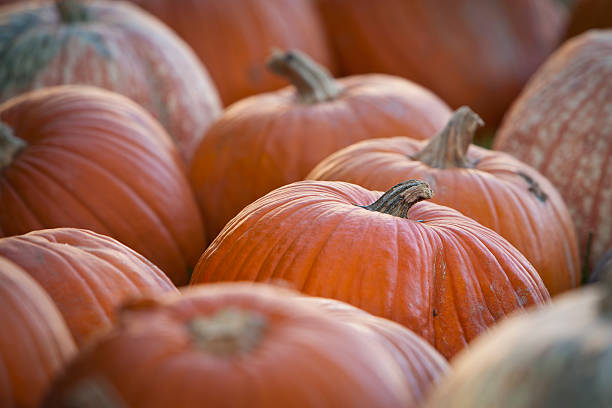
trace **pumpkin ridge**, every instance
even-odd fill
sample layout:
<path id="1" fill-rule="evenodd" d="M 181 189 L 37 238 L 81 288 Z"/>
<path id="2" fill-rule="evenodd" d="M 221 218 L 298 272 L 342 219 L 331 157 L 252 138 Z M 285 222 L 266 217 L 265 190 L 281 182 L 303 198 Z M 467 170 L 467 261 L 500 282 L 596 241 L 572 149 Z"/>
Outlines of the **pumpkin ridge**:
<path id="1" fill-rule="evenodd" d="M 4 186 L 12 192 L 14 197 L 18 200 L 22 208 L 26 210 L 29 216 L 36 221 L 37 225 L 36 229 L 45 229 L 44 224 L 40 220 L 39 216 L 32 210 L 32 206 L 28 206 L 24 201 L 22 196 L 18 194 L 16 189 L 14 188 L 6 177 L 2 177 L 0 180 L 0 187 Z M 0 225 L 0 232 L 2 232 L 2 237 L 6 236 L 6 231 L 4 231 Z"/>
<path id="2" fill-rule="evenodd" d="M 8 167 L 12 162 L 27 145 L 26 141 L 16 136 L 12 128 L 8 125 L 0 121 L 0 171 L 1 171 Z"/>

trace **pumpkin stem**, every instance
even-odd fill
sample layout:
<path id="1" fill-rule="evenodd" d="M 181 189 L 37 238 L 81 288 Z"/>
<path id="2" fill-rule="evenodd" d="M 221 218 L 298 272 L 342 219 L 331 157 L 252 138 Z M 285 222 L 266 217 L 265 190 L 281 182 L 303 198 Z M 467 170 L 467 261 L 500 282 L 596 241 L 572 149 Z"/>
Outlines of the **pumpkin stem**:
<path id="1" fill-rule="evenodd" d="M 55 0 L 55 5 L 58 13 L 62 22 L 67 24 L 83 22 L 89 21 L 89 15 L 85 6 L 81 2 L 80 0 Z"/>
<path id="2" fill-rule="evenodd" d="M 467 159 L 467 151 L 473 140 L 474 134 L 477 128 L 484 125 L 483 120 L 467 106 L 462 106 L 456 110 L 443 130 L 431 138 L 428 144 L 420 151 L 410 158 L 420 161 L 428 165 L 433 168 L 470 168 L 474 165 Z"/>
<path id="3" fill-rule="evenodd" d="M 276 50 L 269 59 L 267 64 L 269 69 L 273 72 L 288 79 L 295 87 L 297 91 L 297 98 L 299 102 L 309 104 L 322 102 L 335 99 L 341 93 L 341 88 L 328 71 L 322 66 L 318 64 L 302 52 L 295 50 L 284 52 Z"/>
<path id="4" fill-rule="evenodd" d="M 218 312 L 210 317 L 201 317 L 193 319 L 189 322 L 189 329 L 194 341 L 198 347 L 207 352 L 217 355 L 227 356 L 250 351 L 258 345 L 267 325 L 265 317 L 258 313 L 244 310 L 233 307 L 229 307 Z"/>
<path id="5" fill-rule="evenodd" d="M 375 202 L 367 206 L 362 206 L 362 208 L 404 218 L 407 218 L 407 214 L 410 208 L 419 201 L 432 198 L 434 194 L 428 183 L 420 180 L 408 180 L 394 186 L 386 192 Z"/>
<path id="6" fill-rule="evenodd" d="M 1 122 L 0 123 L 0 170 L 2 170 L 10 165 L 14 159 L 27 144 L 24 140 L 15 136 L 11 127 Z"/>

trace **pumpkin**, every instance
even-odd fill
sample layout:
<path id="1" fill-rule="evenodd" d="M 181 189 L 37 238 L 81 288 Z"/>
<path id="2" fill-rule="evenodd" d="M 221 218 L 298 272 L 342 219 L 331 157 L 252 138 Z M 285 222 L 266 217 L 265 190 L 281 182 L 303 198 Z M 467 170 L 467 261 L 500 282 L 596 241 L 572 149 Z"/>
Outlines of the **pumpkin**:
<path id="1" fill-rule="evenodd" d="M 475 341 L 470 349 L 456 358 L 451 373 L 439 383 L 426 407 L 433 408 L 485 407 L 512 408 L 586 407 L 599 408 L 609 407 L 612 400 L 612 361 L 612 280 L 605 285 L 601 284 L 593 285 L 562 295 L 547 306 L 531 313 L 521 314 L 503 322 L 488 334 Z"/>
<path id="2" fill-rule="evenodd" d="M 0 406 L 31 408 L 38 407 L 44 393 L 55 375 L 59 373 L 65 364 L 76 352 L 75 344 L 60 314 L 49 297 L 21 268 L 0 256 L 0 325 L 1 329 L 0 342 Z"/>
<path id="3" fill-rule="evenodd" d="M 163 270 L 175 284 L 185 284 L 189 278 L 189 273 L 204 248 L 205 237 L 196 202 L 183 171 L 182 163 L 170 139 L 163 129 L 147 112 L 125 97 L 98 88 L 77 86 L 61 86 L 30 92 L 0 105 L 0 199 L 0 236 L 11 236 L 45 228 L 68 227 L 88 229 L 114 238 L 145 256 Z"/>
<path id="4" fill-rule="evenodd" d="M 62 314 L 78 346 L 82 346 L 99 332 L 109 328 L 113 323 L 115 309 L 125 301 L 144 296 L 151 296 L 176 290 L 174 286 L 162 271 L 142 256 L 113 239 L 90 231 L 71 228 L 54 229 L 35 231 L 27 234 L 0 239 L 0 256 L 10 260 L 35 279 L 51 297 Z"/>
<path id="5" fill-rule="evenodd" d="M 0 30 L 3 34 L 0 40 L 0 102 L 30 90 L 53 85 L 78 84 L 97 86 L 125 95 L 141 105 L 160 121 L 176 143 L 185 161 L 189 161 L 199 140 L 214 118 L 220 115 L 221 107 L 217 92 L 206 71 L 188 46 L 159 21 L 126 2 L 114 2 L 70 0 L 24 2 L 0 11 Z"/>
<path id="6" fill-rule="evenodd" d="M 494 148 L 510 153 L 522 161 L 532 166 L 551 181 L 566 202 L 577 229 L 580 251 L 585 260 L 585 270 L 612 245 L 612 130 L 612 59 L 608 58 L 612 51 L 612 30 L 602 31 L 592 31 L 574 38 L 561 47 L 532 78 L 506 116 L 494 144 Z"/>
<path id="7" fill-rule="evenodd" d="M 200 0 L 131 0 L 166 23 L 189 44 L 207 68 L 218 89 L 221 99 L 226 106 L 248 96 L 281 88 L 284 84 L 281 79 L 271 74 L 266 68 L 266 60 L 272 48 L 293 48 L 298 49 L 310 55 L 316 60 L 334 71 L 334 57 L 324 27 L 314 3 L 310 0 L 240 0 L 236 1 Z"/>
<path id="8" fill-rule="evenodd" d="M 46 399 L 43 407 L 88 406 L 92 403 L 97 406 L 162 407 L 229 406 L 274 407 L 417 407 L 409 387 L 410 373 L 406 368 L 404 346 L 412 347 L 414 336 L 403 328 L 372 320 L 358 311 L 346 311 L 327 313 L 321 308 L 305 303 L 293 292 L 263 285 L 243 284 L 208 285 L 188 290 L 181 296 L 170 296 L 131 305 L 122 312 L 122 323 L 75 359 L 60 377 Z M 425 348 L 426 354 L 413 357 L 439 372 L 446 366 L 434 350 Z M 333 316 L 341 313 L 344 319 L 338 320 Z"/>
<path id="9" fill-rule="evenodd" d="M 317 0 L 333 43 L 339 55 L 339 64 L 344 75 L 377 72 L 401 76 L 414 81 L 432 90 L 452 106 L 469 105 L 482 115 L 489 125 L 497 124 L 510 103 L 531 75 L 555 47 L 563 34 L 566 18 L 566 12 L 553 0 L 390 0 L 382 1 L 360 0 Z"/>
<path id="10" fill-rule="evenodd" d="M 573 224 L 568 211 L 556 189 L 535 170 L 504 153 L 492 151 L 471 145 L 476 128 L 483 123 L 480 117 L 466 106 L 457 110 L 444 129 L 427 141 L 418 141 L 405 137 L 384 138 L 363 141 L 342 149 L 325 159 L 314 168 L 307 178 L 318 180 L 338 180 L 357 184 L 369 189 L 383 191 L 404 180 L 413 178 L 426 180 L 436 192 L 433 202 L 454 208 L 485 226 L 497 232 L 523 253 L 541 276 L 551 296 L 579 285 L 581 276 L 578 246 Z"/>
<path id="11" fill-rule="evenodd" d="M 567 31 L 566 37 L 572 37 L 580 34 L 590 29 L 597 28 L 612 28 L 612 2 L 609 0 L 576 0 L 572 8 Z"/>
<path id="12" fill-rule="evenodd" d="M 432 203 L 417 203 L 432 196 L 432 191 L 424 181 L 409 180 L 393 187 L 384 194 L 343 182 L 309 181 L 296 182 L 275 190 L 248 206 L 229 223 L 202 255 L 192 275 L 191 284 L 222 281 L 255 281 L 284 280 L 303 293 L 346 301 L 375 315 L 393 320 L 409 328 L 433 345 L 445 358 L 450 358 L 489 326 L 508 313 L 520 308 L 545 302 L 550 296 L 537 273 L 525 258 L 502 237 L 455 210 Z"/>
<path id="13" fill-rule="evenodd" d="M 206 228 L 211 239 L 244 207 L 275 188 L 303 179 L 318 162 L 335 151 L 359 140 L 403 134 L 422 139 L 441 129 L 452 113 L 441 100 L 424 88 L 399 78 L 380 75 L 356 76 L 334 80 L 326 70 L 298 51 L 290 51 L 285 53 L 276 53 L 270 60 L 271 69 L 290 80 L 293 85 L 280 91 L 253 96 L 229 107 L 220 119 L 213 124 L 198 147 L 190 171 L 190 179 L 198 199 Z"/>

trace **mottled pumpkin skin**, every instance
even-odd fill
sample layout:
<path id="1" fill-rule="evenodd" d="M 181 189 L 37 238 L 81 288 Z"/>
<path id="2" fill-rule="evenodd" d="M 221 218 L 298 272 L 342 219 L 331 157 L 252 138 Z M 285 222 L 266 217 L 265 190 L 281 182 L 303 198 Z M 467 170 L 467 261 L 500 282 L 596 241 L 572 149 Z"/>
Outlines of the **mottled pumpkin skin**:
<path id="1" fill-rule="evenodd" d="M 416 407 L 410 388 L 403 346 L 411 340 L 400 336 L 408 331 L 394 326 L 392 335 L 373 327 L 368 317 L 363 317 L 364 323 L 359 325 L 362 312 L 342 313 L 346 321 L 334 319 L 335 314 L 305 303 L 293 292 L 263 285 L 245 284 L 206 285 L 187 290 L 180 296 L 171 296 L 158 299 L 156 304 L 134 305 L 131 310 L 124 311 L 122 323 L 92 347 L 85 350 L 72 363 L 54 385 L 43 407 L 64 407 L 77 400 L 86 406 L 87 395 L 97 397 L 89 401 L 117 406 L 157 408 L 173 407 L 182 408 L 201 406 L 270 407 Z M 219 354 L 203 347 L 193 329 L 194 320 L 206 318 L 228 308 L 256 314 L 264 328 L 250 349 Z M 418 359 L 427 360 L 429 356 L 423 355 Z"/>
<path id="2" fill-rule="evenodd" d="M 409 328 L 425 339 L 448 359 L 503 316 L 517 309 L 546 301 L 550 297 L 537 273 L 525 258 L 503 238 L 455 210 L 427 202 L 415 204 L 409 211 L 407 219 L 364 209 L 358 206 L 373 203 L 381 194 L 350 183 L 318 181 L 301 181 L 279 188 L 247 207 L 229 223 L 203 254 L 194 271 L 191 283 L 250 280 L 255 281 L 285 280 L 304 293 L 346 301 L 375 315 L 391 319 Z"/>
<path id="3" fill-rule="evenodd" d="M 612 30 L 588 32 L 571 40 L 558 50 L 534 76 L 509 111 L 494 143 L 494 148 L 510 153 L 522 161 L 532 166 L 551 181 L 566 202 L 577 230 L 581 256 L 594 263 L 612 244 L 612 113 L 612 60 L 609 56 L 612 52 Z"/>
<path id="4" fill-rule="evenodd" d="M 157 265 L 178 285 L 188 282 L 190 271 L 204 248 L 205 236 L 195 199 L 184 174 L 182 163 L 172 142 L 161 126 L 145 111 L 127 98 L 98 88 L 75 86 L 62 86 L 31 92 L 0 105 L 0 120 L 11 128 L 16 136 L 27 142 L 26 146 L 0 174 L 0 236 L 17 235 L 40 229 L 62 227 L 84 228 L 112 237 L 140 253 Z"/>
<path id="5" fill-rule="evenodd" d="M 75 344 L 63 319 L 50 298 L 27 273 L 7 259 L 0 256 L 0 407 L 37 408 L 47 388 L 53 379 L 76 353 Z"/>
<path id="6" fill-rule="evenodd" d="M 408 179 L 421 179 L 427 181 L 435 193 L 431 201 L 455 209 L 498 233 L 523 253 L 539 273 L 551 295 L 576 287 L 580 283 L 581 275 L 577 238 L 568 210 L 556 189 L 538 172 L 507 154 L 488 150 L 473 145 L 469 147 L 466 157 L 473 167 L 469 168 L 435 168 L 411 158 L 426 146 L 427 141 L 417 141 L 402 136 L 364 141 L 340 150 L 322 161 L 306 178 L 318 180 L 338 180 L 357 184 L 372 190 L 385 191 L 394 185 Z"/>
<path id="7" fill-rule="evenodd" d="M 189 161 L 199 140 L 212 121 L 221 114 L 221 106 L 216 90 L 205 69 L 185 43 L 159 21 L 126 2 L 94 1 L 80 2 L 87 11 L 90 22 L 62 23 L 53 2 L 26 2 L 4 9 L 0 14 L 0 29 L 3 33 L 0 43 L 0 102 L 29 90 L 61 84 L 81 84 L 101 87 L 127 96 L 145 108 L 158 119 L 174 140 L 185 161 Z"/>
<path id="8" fill-rule="evenodd" d="M 162 271 L 141 255 L 111 238 L 85 230 L 70 228 L 59 228 L 32 232 L 27 234 L 0 239 L 0 256 L 10 260 L 35 279 L 52 298 L 65 320 L 78 346 L 82 346 L 96 336 L 96 333 L 109 329 L 114 321 L 115 310 L 128 300 L 176 291 L 175 287 Z"/>
<path id="9" fill-rule="evenodd" d="M 448 376 L 439 382 L 425 407 L 430 408 L 487 408 L 491 407 L 508 408 L 534 408 L 577 407 L 608 408 L 612 399 L 612 313 L 612 289 L 599 284 L 567 293 L 553 300 L 552 304 L 535 311 L 518 315 L 506 320 L 473 343 L 470 349 L 456 357 Z"/>
<path id="10" fill-rule="evenodd" d="M 552 0 L 389 0 L 382 1 L 362 0 L 317 0 L 333 44 L 338 52 L 341 71 L 344 75 L 377 72 L 401 76 L 414 81 L 432 90 L 453 107 L 468 105 L 481 115 L 489 125 L 495 125 L 525 83 L 562 38 L 566 17 L 561 7 Z"/>
<path id="11" fill-rule="evenodd" d="M 272 49 L 298 49 L 306 53 L 333 72 L 335 66 L 333 54 L 329 45 L 324 27 L 314 3 L 310 0 L 235 0 L 229 1 L 207 0 L 131 0 L 162 20 L 187 42 L 207 68 L 217 88 L 225 106 L 248 96 L 281 88 L 285 85 L 283 80 L 271 74 L 266 67 L 266 61 Z"/>
<path id="12" fill-rule="evenodd" d="M 447 105 L 428 90 L 403 79 L 384 75 L 350 76 L 337 81 L 343 90 L 337 98 L 329 101 L 307 104 L 297 101 L 295 87 L 248 98 L 229 107 L 208 131 L 197 150 L 190 171 L 190 179 L 198 200 L 209 237 L 213 238 L 233 216 L 249 204 L 277 187 L 303 179 L 319 161 L 339 149 L 361 140 L 402 134 L 418 139 L 424 139 L 442 129 L 452 114 Z"/>

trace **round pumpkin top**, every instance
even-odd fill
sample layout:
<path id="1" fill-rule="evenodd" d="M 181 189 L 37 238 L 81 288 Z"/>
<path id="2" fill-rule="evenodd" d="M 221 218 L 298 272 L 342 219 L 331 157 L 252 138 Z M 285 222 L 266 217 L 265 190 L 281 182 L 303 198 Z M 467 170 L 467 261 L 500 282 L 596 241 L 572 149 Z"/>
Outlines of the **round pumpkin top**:
<path id="1" fill-rule="evenodd" d="M 472 144 L 475 129 L 483 123 L 478 116 L 467 107 L 462 107 L 455 112 L 445 128 L 427 141 L 419 141 L 406 137 L 381 138 L 359 142 L 338 151 L 320 162 L 306 178 L 318 180 L 339 180 L 357 184 L 369 189 L 383 191 L 404 180 L 411 178 L 426 180 L 436 193 L 431 201 L 454 208 L 500 234 L 524 254 L 539 273 L 551 294 L 556 294 L 577 286 L 581 278 L 577 239 L 569 212 L 560 195 L 548 180 L 531 167 L 504 153 L 481 148 Z"/>
<path id="2" fill-rule="evenodd" d="M 498 319 L 518 308 L 544 302 L 550 297 L 538 274 L 524 257 L 503 238 L 455 210 L 428 202 L 413 203 L 431 197 L 432 192 L 425 183 L 418 181 L 406 182 L 395 186 L 383 195 L 349 183 L 318 181 L 301 181 L 279 188 L 248 206 L 230 222 L 205 251 L 194 270 L 191 283 L 249 280 L 264 281 L 279 279 L 285 280 L 302 292 L 346 301 L 372 313 L 401 323 L 423 337 L 449 358 Z"/>
<path id="3" fill-rule="evenodd" d="M 559 296 L 551 304 L 530 313 L 523 313 L 506 320 L 486 335 L 476 340 L 470 348 L 456 358 L 451 372 L 436 388 L 427 406 L 431 408 L 450 407 L 546 408 L 551 407 L 589 407 L 600 408 L 609 407 L 612 400 L 612 287 L 611 281 L 606 284 L 597 284 Z"/>
<path id="4" fill-rule="evenodd" d="M 149 111 L 168 131 L 186 162 L 190 161 L 196 146 L 210 123 L 221 114 L 220 101 L 215 88 L 206 71 L 193 52 L 178 36 L 155 18 L 127 2 L 112 1 L 56 0 L 52 1 L 23 1 L 0 11 L 0 29 L 2 36 L 0 43 L 0 103 L 33 89 L 66 84 L 80 84 L 100 87 L 125 95 Z"/>
<path id="5" fill-rule="evenodd" d="M 159 267 L 177 284 L 184 284 L 188 281 L 190 270 L 201 253 L 205 239 L 197 204 L 184 173 L 181 161 L 167 133 L 145 110 L 125 97 L 99 88 L 72 85 L 46 88 L 24 94 L 0 105 L 0 143 L 6 143 L 0 155 L 0 236 L 18 235 L 45 228 L 70 227 L 88 229 L 114 238 L 145 256 Z"/>
<path id="6" fill-rule="evenodd" d="M 136 303 L 123 310 L 121 324 L 92 347 L 82 352 L 55 384 L 44 406 L 49 407 L 105 402 L 108 406 L 153 407 L 235 406 L 270 407 L 338 407 L 342 406 L 373 407 L 417 406 L 409 388 L 400 346 L 369 326 L 369 317 L 363 317 L 364 325 L 358 325 L 363 312 L 346 312 L 344 318 L 350 324 L 305 303 L 293 292 L 263 285 L 244 284 L 205 285 L 187 290 L 180 296 L 167 296 L 154 301 Z M 395 326 L 397 340 L 407 330 Z M 430 364 L 443 365 L 436 356 Z"/>
<path id="7" fill-rule="evenodd" d="M 280 90 L 250 97 L 228 107 L 221 118 L 210 128 L 198 148 L 191 166 L 190 177 L 203 213 L 206 227 L 214 234 L 218 233 L 226 223 L 244 207 L 277 187 L 303 179 L 318 162 L 337 150 L 360 140 L 404 134 L 417 139 L 423 139 L 443 128 L 451 113 L 446 104 L 429 91 L 416 84 L 400 78 L 377 74 L 348 77 L 336 80 L 306 56 L 296 51 L 274 54 L 270 63 L 273 70 L 291 81 L 293 85 Z"/>

